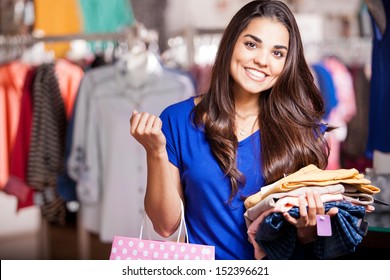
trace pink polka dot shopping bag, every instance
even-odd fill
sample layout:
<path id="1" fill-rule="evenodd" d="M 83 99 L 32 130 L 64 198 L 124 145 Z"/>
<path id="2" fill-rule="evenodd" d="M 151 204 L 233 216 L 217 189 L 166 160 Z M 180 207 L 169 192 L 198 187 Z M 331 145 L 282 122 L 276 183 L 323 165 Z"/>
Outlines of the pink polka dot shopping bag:
<path id="1" fill-rule="evenodd" d="M 184 218 L 184 208 L 182 204 L 182 216 L 177 241 L 162 241 L 146 239 L 142 238 L 144 224 L 141 225 L 141 230 L 139 238 L 119 236 L 114 236 L 111 248 L 110 260 L 215 260 L 215 246 L 188 243 L 188 238 L 186 242 L 180 242 L 180 237 L 183 226 L 185 231 L 185 236 L 187 236 L 187 230 Z"/>

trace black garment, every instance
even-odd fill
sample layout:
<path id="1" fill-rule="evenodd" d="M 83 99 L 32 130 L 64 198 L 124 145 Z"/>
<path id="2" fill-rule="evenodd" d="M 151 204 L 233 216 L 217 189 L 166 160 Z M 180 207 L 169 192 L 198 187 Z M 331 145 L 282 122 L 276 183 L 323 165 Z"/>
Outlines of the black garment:
<path id="1" fill-rule="evenodd" d="M 59 87 L 54 65 L 54 63 L 40 65 L 37 69 L 32 91 L 33 116 L 31 134 L 30 148 L 28 157 L 27 178 L 27 183 L 41 194 L 42 201 L 36 203 L 41 206 L 42 214 L 50 222 L 61 224 L 65 224 L 66 214 L 65 204 L 58 195 L 56 190 L 57 178 L 58 174 L 63 171 L 63 163 L 65 144 L 65 140 L 67 121 L 65 107 Z"/>

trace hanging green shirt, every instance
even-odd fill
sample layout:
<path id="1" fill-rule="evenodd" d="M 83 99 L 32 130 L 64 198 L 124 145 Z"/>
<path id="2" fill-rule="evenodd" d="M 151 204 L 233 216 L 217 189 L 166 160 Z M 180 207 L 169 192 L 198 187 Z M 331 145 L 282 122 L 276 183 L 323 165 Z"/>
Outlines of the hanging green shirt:
<path id="1" fill-rule="evenodd" d="M 83 16 L 84 26 L 84 32 L 89 33 L 115 32 L 124 26 L 129 26 L 133 24 L 135 20 L 131 4 L 129 0 L 79 0 Z"/>

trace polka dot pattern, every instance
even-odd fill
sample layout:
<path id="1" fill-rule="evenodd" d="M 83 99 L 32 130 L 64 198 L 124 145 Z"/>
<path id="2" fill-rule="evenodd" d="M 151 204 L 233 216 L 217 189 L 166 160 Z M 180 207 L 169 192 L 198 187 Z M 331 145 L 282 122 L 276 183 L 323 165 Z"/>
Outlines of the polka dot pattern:
<path id="1" fill-rule="evenodd" d="M 135 238 L 115 236 L 112 245 L 110 256 L 110 260 L 148 260 L 146 259 L 155 260 L 215 260 L 215 251 L 213 246 L 208 246 L 188 243 L 163 241 L 146 240 L 142 240 Z"/>

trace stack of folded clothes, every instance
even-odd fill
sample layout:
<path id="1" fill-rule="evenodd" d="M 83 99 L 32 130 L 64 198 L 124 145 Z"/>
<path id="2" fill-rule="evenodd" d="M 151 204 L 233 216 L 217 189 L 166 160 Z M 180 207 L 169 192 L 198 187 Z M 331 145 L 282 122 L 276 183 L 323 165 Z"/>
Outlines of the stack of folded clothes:
<path id="1" fill-rule="evenodd" d="M 313 165 L 309 165 L 269 185 L 262 187 L 259 192 L 248 197 L 245 201 L 246 211 L 244 215 L 248 229 L 254 220 L 259 225 L 256 231 L 256 242 L 266 254 L 268 259 L 291 259 L 297 246 L 296 228 L 284 219 L 283 212 L 288 212 L 294 219 L 299 217 L 298 199 L 308 191 L 319 193 L 324 204 L 325 212 L 334 207 L 338 207 L 338 213 L 331 218 L 332 236 L 319 236 L 311 246 L 313 257 L 320 259 L 331 259 L 355 251 L 357 245 L 362 241 L 367 229 L 367 225 L 364 218 L 366 214 L 375 211 L 373 206 L 374 200 L 373 195 L 380 192 L 379 188 L 372 185 L 370 180 L 366 178 L 355 169 L 322 170 Z"/>

